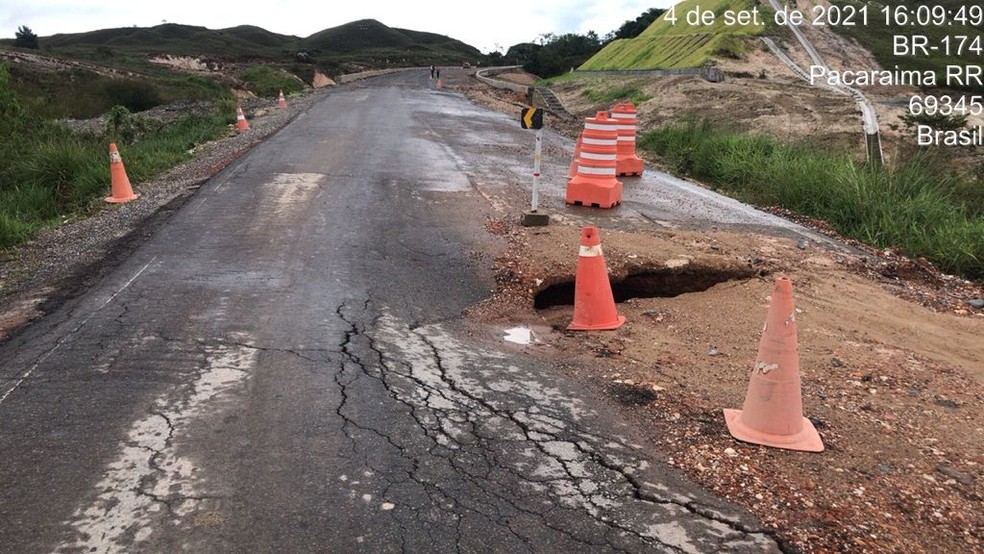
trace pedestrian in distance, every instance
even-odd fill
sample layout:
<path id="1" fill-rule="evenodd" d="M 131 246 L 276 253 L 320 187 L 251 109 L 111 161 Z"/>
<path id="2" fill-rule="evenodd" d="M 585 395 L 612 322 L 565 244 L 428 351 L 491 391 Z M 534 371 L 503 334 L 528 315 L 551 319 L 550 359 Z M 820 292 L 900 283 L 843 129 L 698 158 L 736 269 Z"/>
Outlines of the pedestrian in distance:
<path id="1" fill-rule="evenodd" d="M 436 78 L 440 79 L 440 69 L 438 66 L 436 69 Z"/>
<path id="2" fill-rule="evenodd" d="M 430 68 L 430 77 L 432 80 L 435 76 L 435 73 L 436 69 L 434 65 L 431 65 Z"/>

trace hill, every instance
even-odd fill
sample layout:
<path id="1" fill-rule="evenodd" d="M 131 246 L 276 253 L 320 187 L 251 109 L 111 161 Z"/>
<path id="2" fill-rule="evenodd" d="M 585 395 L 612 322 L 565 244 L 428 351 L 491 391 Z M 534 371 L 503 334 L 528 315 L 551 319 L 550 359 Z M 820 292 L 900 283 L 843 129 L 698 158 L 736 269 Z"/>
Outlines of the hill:
<path id="1" fill-rule="evenodd" d="M 256 60 L 266 60 L 277 63 L 292 63 L 299 60 L 331 69 L 348 62 L 365 66 L 400 65 L 458 64 L 465 60 L 474 62 L 483 56 L 478 49 L 447 36 L 389 27 L 379 21 L 367 19 L 329 28 L 304 38 L 273 33 L 259 27 L 247 25 L 215 30 L 202 27 L 168 23 L 147 28 L 140 27 L 107 29 L 75 34 L 60 34 L 39 38 L 44 54 L 138 68 L 147 57 L 161 55 L 203 57 L 229 62 Z M 12 45 L 13 40 L 2 40 L 0 44 Z"/>
<path id="2" fill-rule="evenodd" d="M 261 28 L 247 25 L 215 30 L 204 27 L 169 23 L 146 28 L 136 27 L 105 29 L 82 33 L 54 35 L 40 38 L 41 51 L 13 48 L 13 39 L 0 40 L 0 63 L 10 60 L 11 86 L 31 111 L 46 118 L 93 118 L 119 103 L 134 111 L 178 100 L 205 100 L 218 98 L 232 89 L 263 95 L 299 89 L 305 83 L 312 86 L 318 73 L 332 77 L 358 71 L 402 66 L 455 65 L 480 62 L 484 56 L 474 47 L 443 35 L 388 27 L 379 21 L 368 19 L 329 28 L 305 38 L 273 33 Z"/>
<path id="3" fill-rule="evenodd" d="M 686 0 L 665 13 L 637 37 L 613 41 L 578 68 L 584 70 L 625 70 L 689 68 L 701 66 L 713 56 L 738 57 L 744 50 L 740 37 L 759 35 L 766 29 L 765 25 L 758 26 L 734 24 L 728 26 L 724 16 L 729 9 L 734 13 L 752 8 L 755 4 L 752 0 Z M 685 15 L 695 9 L 712 12 L 715 16 L 713 25 L 689 25 Z"/>

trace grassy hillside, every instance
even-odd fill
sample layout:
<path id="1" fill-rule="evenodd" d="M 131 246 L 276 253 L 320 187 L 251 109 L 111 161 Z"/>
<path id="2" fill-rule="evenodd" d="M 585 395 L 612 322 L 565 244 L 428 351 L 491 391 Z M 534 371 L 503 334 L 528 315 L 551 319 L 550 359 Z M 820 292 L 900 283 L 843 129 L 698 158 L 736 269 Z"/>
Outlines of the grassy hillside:
<path id="1" fill-rule="evenodd" d="M 102 30 L 78 34 L 62 34 L 40 38 L 43 52 L 75 58 L 104 60 L 108 58 L 134 56 L 139 57 L 157 54 L 167 54 L 183 56 L 208 56 L 231 60 L 260 57 L 268 58 L 278 56 L 280 50 L 298 42 L 299 38 L 271 33 L 259 28 L 247 26 L 218 30 L 169 23 L 147 28 L 123 28 Z"/>
<path id="2" fill-rule="evenodd" d="M 376 65 L 405 65 L 458 64 L 464 61 L 474 62 L 482 57 L 481 51 L 466 44 L 442 35 L 392 28 L 372 19 L 353 22 L 319 32 L 299 41 L 299 47 L 313 55 L 317 59 L 329 58 L 336 62 L 364 60 L 371 61 Z"/>
<path id="3" fill-rule="evenodd" d="M 483 57 L 478 49 L 443 35 L 391 28 L 375 20 L 361 20 L 321 31 L 306 38 L 276 34 L 251 25 L 217 30 L 171 23 L 145 28 L 134 27 L 97 30 L 85 33 L 56 35 L 40 38 L 41 50 L 21 50 L 26 55 L 40 54 L 46 58 L 38 63 L 11 63 L 11 87 L 30 111 L 46 119 L 94 117 L 119 104 L 135 112 L 176 100 L 208 100 L 220 98 L 235 86 L 265 96 L 299 89 L 312 82 L 316 70 L 331 76 L 366 69 L 398 66 L 457 65 L 465 61 L 474 63 Z M 223 71 L 190 75 L 149 61 L 155 56 L 166 55 L 207 60 L 212 67 L 221 67 Z M 13 40 L 0 40 L 0 48 L 12 48 Z"/>
<path id="4" fill-rule="evenodd" d="M 442 35 L 392 28 L 372 19 L 356 21 L 324 30 L 305 38 L 276 34 L 254 26 L 241 26 L 219 30 L 169 23 L 147 28 L 126 28 L 108 29 L 76 34 L 61 34 L 39 38 L 43 54 L 93 61 L 130 69 L 147 69 L 146 58 L 158 54 L 178 56 L 205 57 L 230 62 L 261 60 L 276 63 L 294 63 L 302 52 L 305 61 L 325 67 L 336 67 L 347 62 L 363 65 L 393 64 L 427 65 L 431 63 L 456 64 L 463 60 L 474 61 L 483 55 L 476 48 Z M 12 45 L 13 40 L 3 40 L 0 44 Z"/>
<path id="5" fill-rule="evenodd" d="M 761 26 L 726 24 L 724 16 L 728 10 L 738 11 L 751 9 L 754 5 L 753 0 L 687 0 L 676 5 L 675 10 L 664 14 L 636 38 L 613 41 L 581 66 L 580 70 L 631 69 L 664 69 L 698 67 L 702 65 L 712 56 L 740 56 L 743 50 L 742 37 L 761 34 L 767 27 Z M 709 10 L 715 14 L 714 23 L 710 25 L 689 25 L 685 14 L 699 7 L 701 11 Z M 667 19 L 673 15 L 678 19 L 674 23 Z"/>

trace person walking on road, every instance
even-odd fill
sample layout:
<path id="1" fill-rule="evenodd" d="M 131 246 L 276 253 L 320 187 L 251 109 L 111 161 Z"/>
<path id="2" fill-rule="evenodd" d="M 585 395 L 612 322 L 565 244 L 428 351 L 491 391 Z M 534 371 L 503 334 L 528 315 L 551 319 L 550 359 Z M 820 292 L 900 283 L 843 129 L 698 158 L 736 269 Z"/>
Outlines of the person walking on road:
<path id="1" fill-rule="evenodd" d="M 430 78 L 433 79 L 434 79 L 436 69 L 434 65 L 432 64 L 430 67 Z"/>

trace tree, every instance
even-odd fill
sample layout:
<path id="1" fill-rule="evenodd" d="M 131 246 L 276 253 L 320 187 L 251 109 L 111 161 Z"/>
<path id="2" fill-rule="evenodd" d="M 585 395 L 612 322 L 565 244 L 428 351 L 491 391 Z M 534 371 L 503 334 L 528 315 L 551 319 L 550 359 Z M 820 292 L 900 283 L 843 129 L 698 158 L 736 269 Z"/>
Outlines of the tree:
<path id="1" fill-rule="evenodd" d="M 616 39 L 624 39 L 633 38 L 637 36 L 647 29 L 651 24 L 663 14 L 667 10 L 658 8 L 651 8 L 639 16 L 633 21 L 627 21 L 616 31 L 606 37 L 606 42 Z"/>
<path id="2" fill-rule="evenodd" d="M 15 39 L 14 46 L 17 47 L 36 49 L 40 49 L 38 37 L 29 27 L 24 26 L 20 26 L 15 34 Z"/>
<path id="3" fill-rule="evenodd" d="M 535 52 L 536 57 L 523 64 L 524 70 L 545 78 L 555 76 L 577 67 L 583 63 L 600 50 L 601 45 L 597 34 L 593 31 L 589 31 L 584 35 L 570 33 L 562 35 L 545 35 L 549 40 L 540 49 Z"/>

